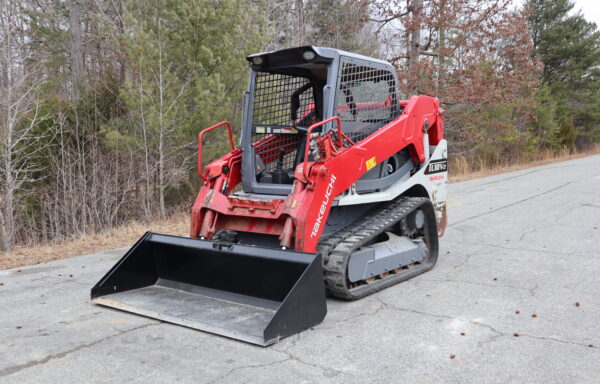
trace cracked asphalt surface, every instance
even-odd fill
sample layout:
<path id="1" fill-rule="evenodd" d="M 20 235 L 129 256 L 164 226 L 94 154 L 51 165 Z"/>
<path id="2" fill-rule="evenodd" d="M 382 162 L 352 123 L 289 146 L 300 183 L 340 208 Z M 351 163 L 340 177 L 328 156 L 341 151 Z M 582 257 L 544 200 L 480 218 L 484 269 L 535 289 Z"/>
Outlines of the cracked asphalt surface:
<path id="1" fill-rule="evenodd" d="M 264 348 L 94 305 L 89 300 L 89 290 L 125 251 L 116 250 L 0 272 L 0 383 L 62 382 L 67 383 L 93 382 L 280 383 L 513 382 L 600 382 L 600 156 L 593 156 L 455 184 L 449 186 L 449 225 L 441 243 L 440 257 L 435 270 L 354 303 L 328 299 L 328 314 L 320 326 Z"/>

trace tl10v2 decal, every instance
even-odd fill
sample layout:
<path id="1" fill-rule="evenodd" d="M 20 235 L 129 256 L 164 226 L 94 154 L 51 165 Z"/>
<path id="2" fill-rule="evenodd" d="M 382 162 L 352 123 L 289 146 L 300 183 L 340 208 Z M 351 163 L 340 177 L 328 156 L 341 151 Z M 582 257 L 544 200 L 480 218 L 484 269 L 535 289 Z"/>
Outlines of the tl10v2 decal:
<path id="1" fill-rule="evenodd" d="M 434 160 L 429 163 L 424 173 L 426 175 L 445 172 L 448 170 L 447 161 L 447 159 L 441 159 L 439 160 Z"/>

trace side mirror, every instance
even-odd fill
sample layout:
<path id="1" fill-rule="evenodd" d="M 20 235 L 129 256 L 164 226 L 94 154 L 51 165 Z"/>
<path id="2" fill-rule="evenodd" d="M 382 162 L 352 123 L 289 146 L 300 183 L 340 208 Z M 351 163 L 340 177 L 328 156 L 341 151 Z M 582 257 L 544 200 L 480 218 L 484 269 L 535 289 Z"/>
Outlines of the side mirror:
<path id="1" fill-rule="evenodd" d="M 295 125 L 296 121 L 298 117 L 298 110 L 300 106 L 300 102 L 299 98 L 300 94 L 297 91 L 292 94 L 291 99 L 291 119 Z"/>
<path id="2" fill-rule="evenodd" d="M 300 95 L 312 87 L 312 82 L 311 84 L 310 82 L 295 90 L 291 96 L 291 108 L 290 115 L 291 119 L 293 122 L 294 126 L 296 125 L 296 121 L 298 117 L 298 110 L 300 107 Z"/>

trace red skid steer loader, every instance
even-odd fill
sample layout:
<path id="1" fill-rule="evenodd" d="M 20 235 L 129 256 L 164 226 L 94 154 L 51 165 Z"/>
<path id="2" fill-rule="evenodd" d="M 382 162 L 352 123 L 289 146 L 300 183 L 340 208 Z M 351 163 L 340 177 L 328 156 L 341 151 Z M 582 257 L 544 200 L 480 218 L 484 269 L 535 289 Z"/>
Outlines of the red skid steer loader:
<path id="1" fill-rule="evenodd" d="M 199 133 L 198 174 L 204 181 L 193 207 L 189 239 L 147 232 L 93 288 L 90 295 L 96 303 L 265 346 L 320 323 L 326 314 L 326 293 L 341 299 L 355 300 L 432 269 L 438 257 L 438 236 L 442 236 L 446 223 L 447 145 L 443 137 L 443 118 L 438 99 L 419 95 L 403 101 L 398 96 L 396 70 L 387 62 L 334 49 L 307 46 L 248 56 L 250 75 L 248 90 L 244 92 L 240 147 L 235 148 L 230 123 L 222 122 Z M 227 129 L 231 152 L 206 166 L 202 166 L 202 137 L 213 129 Z"/>

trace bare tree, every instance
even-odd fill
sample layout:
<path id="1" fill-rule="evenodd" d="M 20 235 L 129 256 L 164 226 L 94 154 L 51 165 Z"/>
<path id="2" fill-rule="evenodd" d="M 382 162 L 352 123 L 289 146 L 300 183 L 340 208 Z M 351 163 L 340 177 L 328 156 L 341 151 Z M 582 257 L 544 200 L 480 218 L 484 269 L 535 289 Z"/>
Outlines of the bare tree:
<path id="1" fill-rule="evenodd" d="M 189 155 L 180 150 L 181 143 L 177 143 L 177 136 L 180 132 L 181 125 L 185 118 L 185 105 L 182 101 L 189 89 L 189 79 L 181 78 L 175 71 L 175 57 L 171 56 L 167 46 L 167 31 L 158 17 L 156 24 L 148 27 L 141 25 L 137 27 L 140 35 L 140 46 L 130 48 L 130 56 L 135 64 L 135 68 L 127 85 L 127 98 L 130 103 L 130 119 L 133 129 L 132 136 L 139 149 L 143 164 L 143 180 L 145 192 L 142 197 L 142 204 L 146 219 L 150 219 L 157 211 L 161 218 L 166 216 L 166 203 L 165 199 L 169 186 L 183 179 L 186 173 L 185 169 L 189 164 Z"/>
<path id="2" fill-rule="evenodd" d="M 15 244 L 15 235 L 17 231 L 17 222 L 15 213 L 22 197 L 20 193 L 23 185 L 34 180 L 33 172 L 37 170 L 33 159 L 38 156 L 41 149 L 35 145 L 43 138 L 33 132 L 42 118 L 40 111 L 40 102 L 36 95 L 37 87 L 34 70 L 26 66 L 29 55 L 22 39 L 14 32 L 22 27 L 18 16 L 19 12 L 19 5 L 16 1 L 5 0 L 0 3 L 0 31 L 1 51 L 0 64 L 0 173 L 3 177 L 0 181 L 0 250 L 4 251 L 11 250 Z"/>

